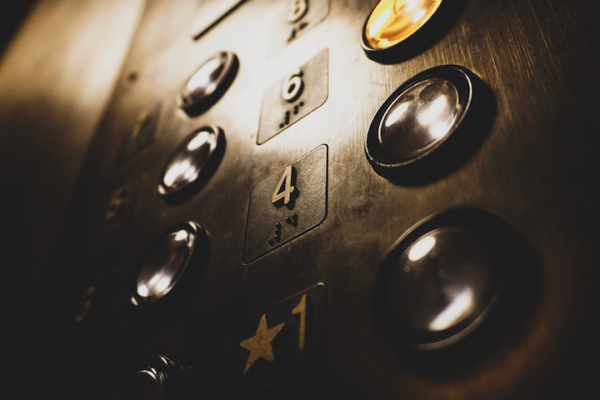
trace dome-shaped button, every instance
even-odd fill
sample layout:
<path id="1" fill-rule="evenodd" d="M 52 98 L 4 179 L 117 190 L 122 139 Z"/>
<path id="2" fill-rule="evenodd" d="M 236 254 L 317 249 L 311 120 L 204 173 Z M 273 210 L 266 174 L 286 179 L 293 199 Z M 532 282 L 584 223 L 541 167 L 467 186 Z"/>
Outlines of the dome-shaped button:
<path id="1" fill-rule="evenodd" d="M 504 304 L 514 303 L 514 298 L 507 302 L 507 297 L 512 297 L 517 292 L 503 293 L 509 276 L 513 277 L 515 267 L 523 277 L 528 274 L 527 269 L 520 266 L 528 263 L 527 252 L 510 226 L 500 218 L 483 210 L 469 209 L 451 210 L 423 221 L 404 234 L 395 244 L 382 264 L 376 280 L 374 292 L 374 318 L 381 332 L 392 346 L 417 350 L 431 350 L 443 348 L 462 340 L 489 318 L 492 311 L 496 309 L 501 296 Z"/>
<path id="2" fill-rule="evenodd" d="M 470 71 L 462 66 L 448 65 L 429 69 L 411 78 L 392 93 L 379 109 L 373 119 L 366 137 L 365 150 L 368 159 L 379 173 L 396 171 L 421 162 L 434 153 L 449 153 L 441 150 L 446 142 L 459 131 L 469 132 L 478 131 L 471 122 L 481 125 L 489 117 L 489 97 L 484 84 Z M 472 140 L 467 145 L 461 144 L 462 150 L 453 152 L 458 159 L 458 154 L 464 153 L 477 142 Z M 476 114 L 469 111 L 475 107 L 479 110 Z"/>
<path id="3" fill-rule="evenodd" d="M 397 260 L 390 288 L 390 300 L 395 314 L 404 325 L 413 330 L 428 332 L 440 332 L 454 329 L 459 326 L 476 320 L 485 310 L 495 294 L 492 276 L 492 269 L 485 245 L 478 236 L 471 231 L 458 227 L 448 227 L 434 230 L 424 235 L 407 248 Z"/>
<path id="4" fill-rule="evenodd" d="M 167 161 L 162 173 L 158 188 L 159 193 L 164 196 L 185 196 L 196 190 L 202 182 L 201 177 L 209 177 L 212 172 L 215 165 L 219 161 L 224 149 L 224 135 L 220 128 L 213 126 L 207 126 L 197 130 L 187 137 L 172 154 Z"/>
<path id="5" fill-rule="evenodd" d="M 179 102 L 180 106 L 191 116 L 195 116 L 200 114 L 212 106 L 225 92 L 234 79 L 238 69 L 239 63 L 236 55 L 231 52 L 224 51 L 216 54 L 203 63 L 182 87 Z"/>
<path id="6" fill-rule="evenodd" d="M 207 250 L 207 240 L 206 235 L 202 228 L 192 222 L 187 222 L 176 225 L 154 242 L 145 256 L 137 273 L 135 279 L 132 297 L 132 303 L 137 306 L 143 306 L 153 304 L 170 294 L 182 277 L 189 269 L 200 268 L 198 260 L 204 257 Z"/>

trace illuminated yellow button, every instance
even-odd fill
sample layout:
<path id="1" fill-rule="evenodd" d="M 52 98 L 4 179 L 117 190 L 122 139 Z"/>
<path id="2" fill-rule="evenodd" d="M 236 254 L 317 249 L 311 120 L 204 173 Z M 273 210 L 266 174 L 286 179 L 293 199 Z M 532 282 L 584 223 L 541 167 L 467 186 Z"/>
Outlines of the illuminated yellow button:
<path id="1" fill-rule="evenodd" d="M 381 0 L 372 12 L 367 21 L 365 28 L 365 37 L 368 44 L 372 49 L 380 50 L 387 49 L 394 46 L 408 38 L 423 26 L 437 10 L 443 0 Z"/>

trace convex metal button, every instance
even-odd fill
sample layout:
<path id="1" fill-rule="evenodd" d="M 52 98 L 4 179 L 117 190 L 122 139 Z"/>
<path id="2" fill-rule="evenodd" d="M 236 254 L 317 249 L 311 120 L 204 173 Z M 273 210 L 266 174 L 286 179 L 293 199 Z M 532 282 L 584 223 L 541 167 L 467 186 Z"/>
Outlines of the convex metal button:
<path id="1" fill-rule="evenodd" d="M 382 264 L 376 280 L 374 317 L 383 335 L 393 347 L 402 347 L 417 350 L 431 350 L 443 348 L 462 340 L 488 319 L 497 308 L 501 298 L 504 305 L 514 302 L 515 290 L 506 294 L 505 287 L 515 288 L 512 282 L 516 270 L 522 277 L 528 274 L 530 260 L 518 236 L 506 222 L 494 214 L 478 209 L 462 208 L 448 211 L 426 219 L 412 228 L 398 239 Z"/>
<path id="2" fill-rule="evenodd" d="M 472 72 L 462 66 L 448 65 L 429 69 L 411 78 L 392 93 L 379 109 L 371 122 L 365 144 L 366 156 L 378 171 L 399 169 L 418 162 L 433 153 L 438 153 L 444 143 L 458 130 L 469 130 L 466 121 L 470 119 L 481 120 L 484 114 L 480 113 L 473 117 L 470 113 L 476 96 L 477 106 L 488 105 L 482 93 L 482 83 Z"/>
<path id="3" fill-rule="evenodd" d="M 207 110 L 211 106 L 224 94 L 234 79 L 239 67 L 239 62 L 235 53 L 224 51 L 216 54 L 203 63 L 182 87 L 179 99 L 179 103 L 182 109 L 190 116 L 196 116 Z"/>
<path id="4" fill-rule="evenodd" d="M 221 129 L 215 126 L 206 126 L 195 131 L 184 140 L 169 157 L 163 169 L 158 187 L 159 193 L 165 197 L 186 196 L 196 191 L 203 182 L 203 178 L 208 178 L 211 174 L 222 156 L 225 144 L 224 134 Z"/>
<path id="5" fill-rule="evenodd" d="M 176 291 L 181 292 L 180 288 L 183 275 L 189 277 L 203 267 L 202 263 L 206 257 L 208 250 L 208 241 L 205 231 L 195 223 L 185 222 L 174 226 L 154 241 L 145 255 L 135 276 L 131 300 L 135 306 L 145 306 L 154 304 Z"/>

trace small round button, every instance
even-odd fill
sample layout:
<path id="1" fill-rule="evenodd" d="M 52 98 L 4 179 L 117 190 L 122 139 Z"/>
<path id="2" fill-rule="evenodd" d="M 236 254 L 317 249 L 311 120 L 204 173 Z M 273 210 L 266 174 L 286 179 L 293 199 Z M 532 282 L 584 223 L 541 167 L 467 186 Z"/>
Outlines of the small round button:
<path id="1" fill-rule="evenodd" d="M 206 235 L 202 228 L 194 223 L 186 222 L 174 226 L 166 233 L 160 237 L 150 246 L 150 250 L 145 256 L 135 278 L 133 292 L 131 300 L 134 305 L 139 306 L 151 305 L 169 295 L 184 275 L 190 269 L 199 268 L 197 261 L 205 256 L 207 250 Z"/>
<path id="2" fill-rule="evenodd" d="M 525 259 L 511 228 L 500 218 L 485 211 L 474 209 L 458 209 L 448 211 L 418 224 L 402 236 L 392 248 L 382 265 L 376 281 L 375 295 L 376 313 L 375 317 L 385 336 L 392 344 L 419 350 L 432 350 L 442 348 L 462 340 L 486 320 L 503 293 L 508 270 Z"/>
<path id="3" fill-rule="evenodd" d="M 224 93 L 232 82 L 238 70 L 239 63 L 236 55 L 231 52 L 224 51 L 216 54 L 203 63 L 182 87 L 179 99 L 179 103 L 182 109 L 191 116 L 195 116 L 200 114 L 212 106 Z"/>
<path id="4" fill-rule="evenodd" d="M 133 368 L 134 372 L 124 378 L 112 393 L 111 400 L 139 399 L 150 400 L 167 400 L 179 398 L 182 382 L 181 371 L 177 365 L 171 360 L 161 355 L 148 358 L 138 363 L 137 367 Z"/>
<path id="5" fill-rule="evenodd" d="M 212 171 L 213 161 L 218 161 L 222 152 L 224 145 L 224 135 L 219 127 L 213 126 L 207 126 L 197 130 L 187 137 L 172 154 L 169 158 L 163 170 L 158 188 L 159 193 L 164 196 L 174 196 L 178 194 L 182 195 L 197 189 L 195 183 L 201 183 L 201 176 L 208 177 Z"/>
<path id="6" fill-rule="evenodd" d="M 401 168 L 417 162 L 437 150 L 462 126 L 466 126 L 465 122 L 472 105 L 476 90 L 480 85 L 477 77 L 464 67 L 449 65 L 432 68 L 415 76 L 400 86 L 381 106 L 372 121 L 366 138 L 365 149 L 367 157 L 371 163 L 381 171 Z"/>

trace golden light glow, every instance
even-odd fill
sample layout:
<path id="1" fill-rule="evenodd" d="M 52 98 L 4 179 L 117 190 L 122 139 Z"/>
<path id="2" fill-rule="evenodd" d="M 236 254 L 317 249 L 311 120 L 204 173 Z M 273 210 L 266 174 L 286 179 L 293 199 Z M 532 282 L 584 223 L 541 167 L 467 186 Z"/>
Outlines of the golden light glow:
<path id="1" fill-rule="evenodd" d="M 369 46 L 374 49 L 387 49 L 403 41 L 413 34 L 425 24 L 437 10 L 443 0 L 381 0 L 371 14 L 367 22 L 365 35 L 367 39 Z"/>

